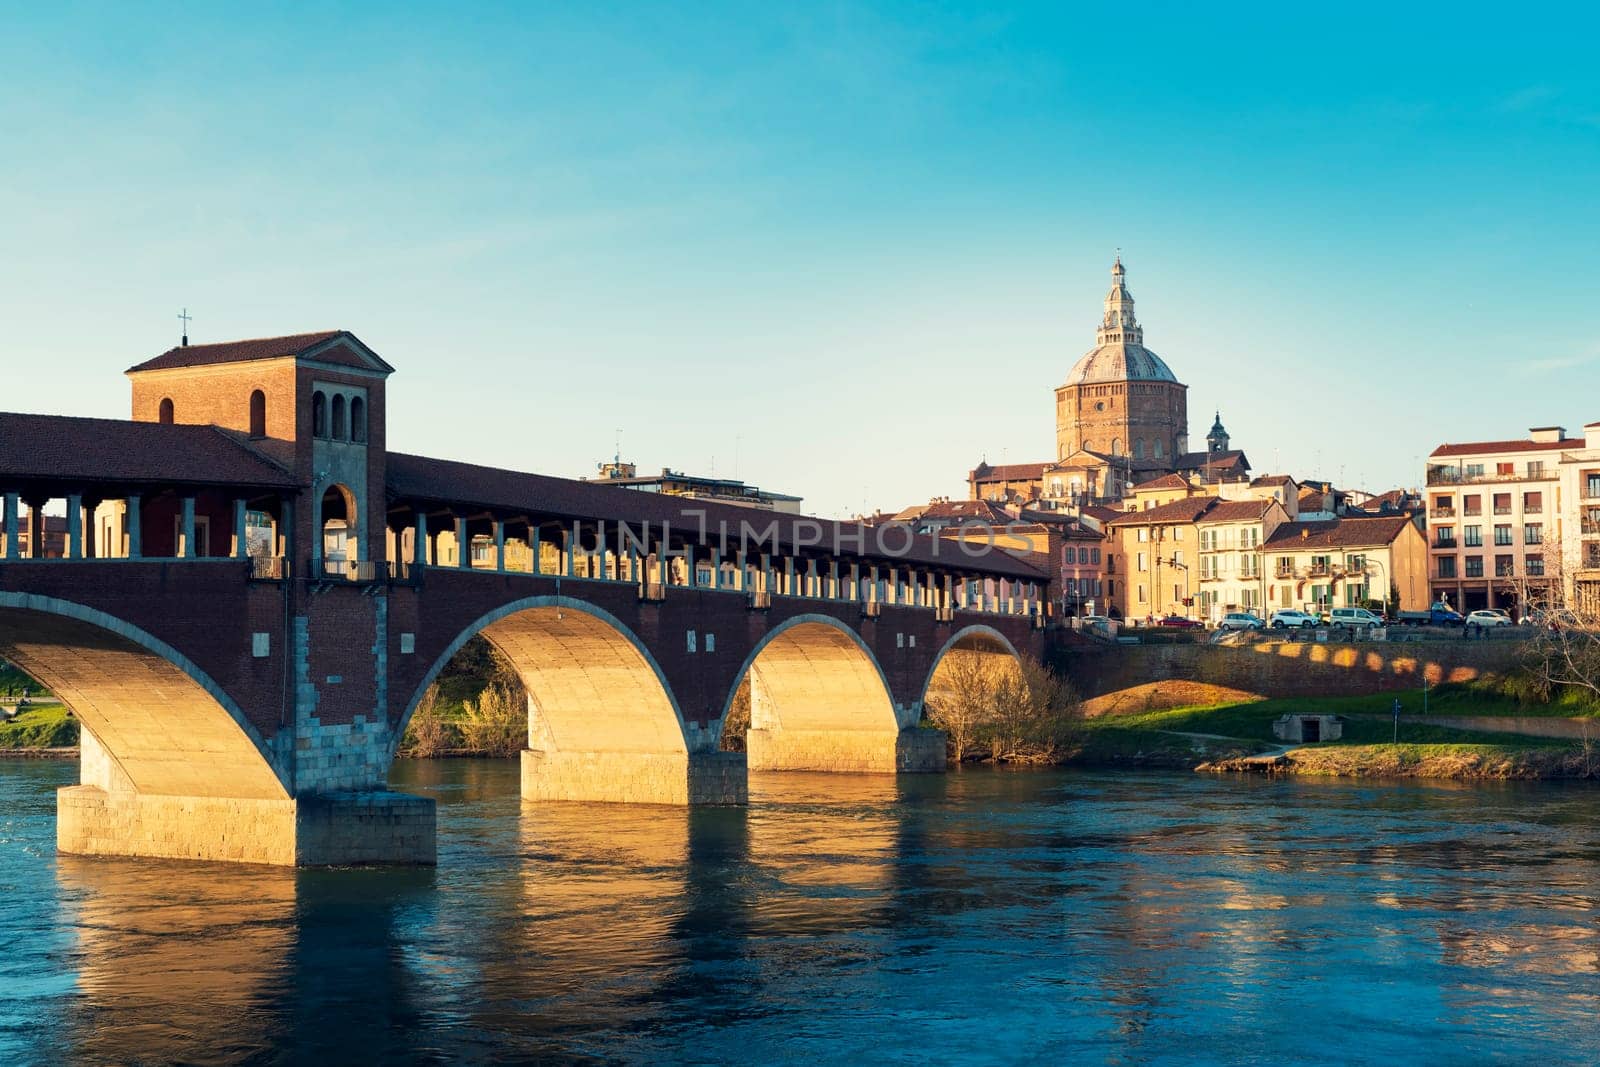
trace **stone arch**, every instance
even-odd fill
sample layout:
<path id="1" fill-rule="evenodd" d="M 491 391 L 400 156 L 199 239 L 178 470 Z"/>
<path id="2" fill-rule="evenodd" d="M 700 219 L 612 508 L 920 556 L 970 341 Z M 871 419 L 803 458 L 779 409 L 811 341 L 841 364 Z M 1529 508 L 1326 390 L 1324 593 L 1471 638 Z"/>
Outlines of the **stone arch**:
<path id="1" fill-rule="evenodd" d="M 327 438 L 327 403 L 325 394 L 320 390 L 315 390 L 311 397 L 312 434 L 314 438 Z"/>
<path id="2" fill-rule="evenodd" d="M 723 720 L 746 676 L 767 690 L 771 713 L 800 729 L 898 729 L 898 719 L 885 675 L 872 652 L 853 629 L 831 615 L 808 614 L 791 618 L 769 632 L 744 661 L 724 705 Z"/>
<path id="3" fill-rule="evenodd" d="M 1019 669 L 1022 661 L 1020 654 L 1012 643 L 1003 633 L 986 625 L 976 624 L 962 628 L 949 638 L 934 658 L 918 701 L 919 709 L 925 705 L 929 692 L 937 688 L 940 671 L 945 665 L 949 654 L 956 651 L 972 652 L 987 657 L 994 657 Z"/>
<path id="4" fill-rule="evenodd" d="M 354 396 L 350 402 L 350 441 L 357 443 L 365 443 L 367 439 L 367 421 L 365 400 L 359 396 Z"/>
<path id="5" fill-rule="evenodd" d="M 904 750 L 902 725 L 885 675 L 874 654 L 854 630 L 830 615 L 808 614 L 789 619 L 769 632 L 745 660 L 724 706 L 723 722 L 745 677 L 750 681 L 751 721 L 745 744 L 749 767 L 754 770 L 813 770 L 893 773 L 897 770 L 930 769 L 932 742 L 908 756 Z M 943 766 L 943 736 L 935 734 L 939 768 Z"/>
<path id="6" fill-rule="evenodd" d="M 565 596 L 539 596 L 512 602 L 481 617 L 466 627 L 434 662 L 412 696 L 393 743 L 397 744 L 418 704 L 445 665 L 473 637 L 481 634 L 513 662 L 530 698 L 530 743 L 549 745 L 559 752 L 602 752 L 686 756 L 694 746 L 676 700 L 658 663 L 640 639 L 615 616 L 588 602 Z"/>
<path id="7" fill-rule="evenodd" d="M 156 795 L 286 800 L 290 795 L 269 748 L 235 702 L 209 676 L 173 647 L 117 618 L 73 602 L 22 593 L 0 592 L 0 652 L 59 696 L 75 714 L 92 740 L 84 743 L 84 781 L 107 790 Z"/>
<path id="8" fill-rule="evenodd" d="M 334 483 L 327 486 L 317 501 L 313 533 L 317 554 L 324 562 L 324 570 L 330 573 L 337 568 L 342 573 L 347 564 L 359 561 L 363 556 L 361 549 L 360 511 L 354 493 L 342 484 Z"/>
<path id="9" fill-rule="evenodd" d="M 331 438 L 336 441 L 342 441 L 347 439 L 346 413 L 346 400 L 343 394 L 335 393 L 332 399 L 331 406 Z"/>

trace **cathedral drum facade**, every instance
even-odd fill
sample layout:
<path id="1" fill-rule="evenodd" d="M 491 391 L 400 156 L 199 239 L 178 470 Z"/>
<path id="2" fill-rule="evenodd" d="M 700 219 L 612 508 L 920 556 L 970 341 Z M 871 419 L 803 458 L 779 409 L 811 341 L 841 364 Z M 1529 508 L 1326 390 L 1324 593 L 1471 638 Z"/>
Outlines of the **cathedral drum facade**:
<path id="1" fill-rule="evenodd" d="M 1125 272 L 1119 256 L 1112 269 L 1112 285 L 1104 303 L 1104 314 L 1093 349 L 1080 358 L 1056 392 L 1057 463 L 1093 456 L 1102 458 L 1134 484 L 1149 476 L 1171 471 L 1187 452 L 1187 386 L 1179 382 L 1165 361 L 1143 345 L 1143 331 L 1135 318 L 1134 301 L 1126 285 Z"/>

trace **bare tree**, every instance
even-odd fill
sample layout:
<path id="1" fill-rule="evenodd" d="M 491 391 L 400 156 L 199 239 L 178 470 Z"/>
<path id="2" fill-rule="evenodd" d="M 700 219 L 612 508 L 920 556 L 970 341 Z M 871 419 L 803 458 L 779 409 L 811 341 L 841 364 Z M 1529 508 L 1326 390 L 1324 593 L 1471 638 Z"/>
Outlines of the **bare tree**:
<path id="1" fill-rule="evenodd" d="M 438 686 L 430 686 L 413 714 L 401 744 L 401 754 L 411 758 L 432 758 L 443 754 L 449 746 L 450 731 L 438 709 Z"/>
<path id="2" fill-rule="evenodd" d="M 1081 702 L 1069 683 L 1037 661 L 1023 658 L 1018 669 L 1001 674 L 995 695 L 993 716 L 986 731 L 990 741 L 990 758 L 996 762 L 1053 762 L 1061 757 L 1073 738 L 1082 716 Z"/>
<path id="3" fill-rule="evenodd" d="M 980 727 L 992 718 L 999 665 L 995 655 L 961 649 L 956 649 L 947 654 L 938 667 L 926 700 L 927 714 L 930 721 L 947 734 L 950 758 L 959 765 L 970 753 Z"/>
<path id="4" fill-rule="evenodd" d="M 1082 714 L 1080 699 L 1068 684 L 1037 661 L 974 651 L 952 651 L 940 668 L 928 697 L 929 721 L 947 733 L 951 758 L 958 763 L 981 751 L 992 762 L 1051 762 L 1061 757 L 1070 743 Z"/>
<path id="5" fill-rule="evenodd" d="M 1583 584 L 1569 589 L 1566 563 L 1559 540 L 1552 538 L 1544 542 L 1542 575 L 1522 575 L 1514 585 L 1523 610 L 1534 630 L 1525 647 L 1527 665 L 1543 698 L 1560 689 L 1576 689 L 1600 697 L 1600 599 L 1586 593 Z"/>

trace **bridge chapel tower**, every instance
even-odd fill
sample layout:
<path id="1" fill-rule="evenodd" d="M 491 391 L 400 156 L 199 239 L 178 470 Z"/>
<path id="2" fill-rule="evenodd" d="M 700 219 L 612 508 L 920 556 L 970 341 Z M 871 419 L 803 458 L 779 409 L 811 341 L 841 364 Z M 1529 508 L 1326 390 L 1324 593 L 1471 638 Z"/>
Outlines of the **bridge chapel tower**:
<path id="1" fill-rule="evenodd" d="M 343 576 L 357 565 L 382 563 L 386 557 L 385 492 L 385 383 L 394 369 L 348 331 L 325 332 L 207 345 L 182 345 L 129 369 L 134 421 L 212 425 L 282 466 L 306 487 L 298 499 L 275 507 L 286 514 L 251 511 L 257 523 L 270 518 L 270 526 L 251 526 L 251 535 L 274 542 L 249 554 L 286 557 L 300 574 Z M 211 513 L 229 502 L 197 499 L 196 534 L 203 554 L 230 552 L 230 546 L 207 544 L 210 530 L 235 529 L 230 515 Z M 145 536 L 165 540 L 170 532 L 158 521 Z"/>
<path id="2" fill-rule="evenodd" d="M 1176 458 L 1187 452 L 1187 386 L 1179 382 L 1165 362 L 1144 345 L 1143 329 L 1135 317 L 1134 303 L 1119 256 L 1111 269 L 1112 283 L 1104 301 L 1103 318 L 1096 335 L 1096 346 L 1077 361 L 1056 393 L 1057 461 L 1063 461 L 1081 451 L 1114 458 L 1126 463 L 1134 481 L 1173 470 Z"/>

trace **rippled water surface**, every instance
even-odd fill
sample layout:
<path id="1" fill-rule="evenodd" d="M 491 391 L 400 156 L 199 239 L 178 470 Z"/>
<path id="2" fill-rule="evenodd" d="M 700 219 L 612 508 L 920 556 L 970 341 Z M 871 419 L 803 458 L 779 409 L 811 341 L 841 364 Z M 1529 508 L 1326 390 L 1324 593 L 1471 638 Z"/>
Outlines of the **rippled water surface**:
<path id="1" fill-rule="evenodd" d="M 529 1061 L 780 1063 L 1076 1062 L 1565 1063 L 1600 1056 L 1600 792 L 1583 786 L 1463 787 L 1237 780 L 1185 775 L 983 771 L 914 778 L 790 775 L 756 777 L 747 811 L 520 805 L 514 764 L 467 761 L 401 764 L 396 784 L 439 798 L 440 865 L 436 871 L 295 871 L 142 861 L 81 860 L 53 854 L 54 789 L 76 777 L 72 763 L 0 761 L 0 1063 Z"/>

